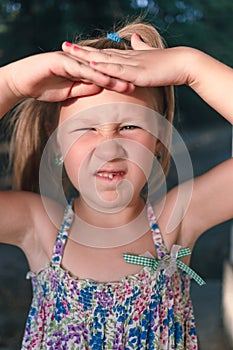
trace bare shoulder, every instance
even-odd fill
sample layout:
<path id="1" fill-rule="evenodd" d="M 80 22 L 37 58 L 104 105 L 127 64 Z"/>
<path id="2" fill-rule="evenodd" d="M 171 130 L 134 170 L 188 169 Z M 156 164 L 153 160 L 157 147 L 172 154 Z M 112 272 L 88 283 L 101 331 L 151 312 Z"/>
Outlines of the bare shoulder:
<path id="1" fill-rule="evenodd" d="M 2 191 L 0 194 L 0 215 L 1 219 L 0 236 L 0 240 L 1 242 L 15 245 L 21 248 L 27 257 L 30 265 L 34 266 L 35 256 L 44 256 L 43 259 L 50 254 L 57 233 L 57 229 L 61 222 L 63 214 L 63 208 L 51 199 L 43 198 L 39 195 L 30 192 L 16 191 Z"/>
<path id="2" fill-rule="evenodd" d="M 0 191 L 0 216 L 1 220 L 0 235 L 0 241 L 3 243 L 7 243 L 15 245 L 20 246 L 28 232 L 32 230 L 33 222 L 32 212 L 33 210 L 33 204 L 38 200 L 39 196 L 31 193 L 16 191 Z"/>
<path id="3" fill-rule="evenodd" d="M 153 205 L 154 211 L 156 214 L 157 219 L 163 239 L 168 250 L 170 250 L 173 244 L 177 244 L 183 247 L 188 247 L 192 248 L 195 242 L 192 240 L 190 235 L 185 235 L 183 228 L 184 219 L 188 210 L 191 200 L 193 188 L 193 181 L 188 181 L 173 188 L 163 197 Z"/>
<path id="4" fill-rule="evenodd" d="M 192 249 L 197 239 L 205 232 L 209 229 L 223 222 L 233 218 L 233 185 L 232 178 L 233 160 L 230 159 L 218 165 L 205 173 L 178 186 L 173 189 L 168 193 L 160 211 L 159 222 L 163 236 L 169 247 L 174 241 L 183 246 L 187 246 Z"/>
<path id="5" fill-rule="evenodd" d="M 64 212 L 64 207 L 58 203 L 48 198 L 42 197 L 37 195 L 30 200 L 32 208 L 33 232 L 30 233 L 24 243 L 22 248 L 28 260 L 30 266 L 33 271 L 37 271 L 44 267 L 46 263 L 51 262 L 52 253 L 57 234 L 61 224 Z"/>

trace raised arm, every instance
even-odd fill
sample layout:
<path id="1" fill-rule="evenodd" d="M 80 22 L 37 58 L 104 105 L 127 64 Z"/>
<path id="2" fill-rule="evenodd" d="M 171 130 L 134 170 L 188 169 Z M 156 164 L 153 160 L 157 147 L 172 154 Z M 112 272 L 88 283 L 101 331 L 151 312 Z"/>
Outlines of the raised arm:
<path id="1" fill-rule="evenodd" d="M 30 97 L 49 102 L 56 102 L 78 97 L 95 94 L 101 91 L 103 86 L 110 89 L 114 88 L 117 91 L 121 92 L 133 90 L 133 84 L 121 81 L 118 79 L 107 76 L 75 58 L 62 52 L 53 52 L 35 55 L 9 64 L 0 68 L 0 118 L 16 103 L 22 99 Z"/>
<path id="2" fill-rule="evenodd" d="M 189 59 L 190 72 L 187 76 L 187 80 L 185 83 L 191 87 L 196 93 L 212 107 L 223 116 L 233 125 L 233 104 L 232 100 L 233 96 L 233 69 L 227 66 L 222 63 L 198 50 L 184 48 L 184 51 L 188 49 L 187 56 L 187 61 Z"/>
<path id="3" fill-rule="evenodd" d="M 232 101 L 233 81 L 233 70 L 229 67 L 202 52 L 192 48 L 186 47 L 178 47 L 166 49 L 153 49 L 149 46 L 141 41 L 138 35 L 134 34 L 131 40 L 131 44 L 134 50 L 96 50 L 92 48 L 76 46 L 77 45 L 70 46 L 63 43 L 63 50 L 68 53 L 72 54 L 79 59 L 85 60 L 99 72 L 131 82 L 137 86 L 156 86 L 179 85 L 185 84 L 191 87 L 203 99 L 233 124 L 233 105 Z"/>
<path id="4" fill-rule="evenodd" d="M 103 87 L 113 88 L 120 91 L 129 91 L 134 88 L 133 84 L 121 81 L 117 79 L 109 77 L 97 71 L 88 65 L 62 52 L 55 52 L 36 55 L 17 61 L 0 68 L 0 117 L 2 117 L 14 104 L 23 99 L 28 97 L 32 97 L 36 99 L 50 102 L 61 101 L 72 98 L 76 98 L 97 93 L 101 91 Z M 40 198 L 37 194 L 9 191 L 2 191 L 0 194 L 0 216 L 1 220 L 0 235 L 0 242 L 8 243 L 17 245 L 22 248 L 28 237 L 32 237 L 35 231 L 35 217 L 33 213 L 42 207 Z"/>

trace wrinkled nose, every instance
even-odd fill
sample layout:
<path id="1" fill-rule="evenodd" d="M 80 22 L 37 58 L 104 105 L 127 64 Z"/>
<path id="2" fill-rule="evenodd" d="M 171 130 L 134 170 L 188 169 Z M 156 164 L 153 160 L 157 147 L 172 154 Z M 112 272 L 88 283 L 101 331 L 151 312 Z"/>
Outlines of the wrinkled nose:
<path id="1" fill-rule="evenodd" d="M 121 144 L 119 140 L 114 140 L 109 140 L 99 144 L 99 145 L 96 146 L 95 152 L 95 156 L 100 159 L 106 161 L 108 161 L 119 158 L 126 158 L 127 154 L 126 150 L 124 148 Z"/>

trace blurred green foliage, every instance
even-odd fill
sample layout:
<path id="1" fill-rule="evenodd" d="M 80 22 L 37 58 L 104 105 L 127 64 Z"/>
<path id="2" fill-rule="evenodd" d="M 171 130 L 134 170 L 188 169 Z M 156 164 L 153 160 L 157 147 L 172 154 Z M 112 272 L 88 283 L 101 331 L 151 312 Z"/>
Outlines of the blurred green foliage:
<path id="1" fill-rule="evenodd" d="M 0 66 L 19 58 L 35 53 L 59 49 L 63 40 L 73 41 L 77 34 L 94 34 L 96 29 L 110 29 L 115 22 L 121 22 L 128 18 L 135 17 L 141 14 L 146 14 L 146 18 L 157 26 L 164 37 L 169 46 L 184 45 L 192 46 L 201 49 L 229 65 L 233 63 L 233 29 L 232 25 L 233 5 L 233 0 L 165 0 L 86 0 L 0 0 Z M 188 113 L 193 126 L 198 122 L 200 113 L 208 116 L 212 111 L 198 100 L 193 92 L 188 92 L 184 89 L 181 93 L 183 102 L 180 111 L 181 120 L 183 108 Z M 210 123 L 207 116 L 206 124 Z"/>
<path id="2" fill-rule="evenodd" d="M 106 0 L 102 1 L 94 0 L 39 0 L 0 0 L 0 54 L 1 64 L 35 52 L 58 49 L 63 40 L 72 40 L 77 33 L 91 33 L 97 28 L 109 28 L 114 22 L 119 21 L 131 16 L 136 16 L 141 13 L 147 13 L 147 18 L 159 27 L 169 45 L 191 45 L 206 51 L 231 65 L 233 53 L 233 30 L 232 26 L 233 0 L 187 0 L 183 1 L 171 0 Z"/>

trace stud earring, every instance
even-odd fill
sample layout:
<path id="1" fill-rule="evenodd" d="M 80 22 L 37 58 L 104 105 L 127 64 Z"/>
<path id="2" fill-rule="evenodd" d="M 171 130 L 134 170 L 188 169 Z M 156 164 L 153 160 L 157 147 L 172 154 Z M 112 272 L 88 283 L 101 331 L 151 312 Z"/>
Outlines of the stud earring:
<path id="1" fill-rule="evenodd" d="M 57 156 L 55 159 L 55 164 L 58 166 L 62 165 L 64 161 L 62 156 Z"/>
<path id="2" fill-rule="evenodd" d="M 157 155 L 157 159 L 160 163 L 162 159 L 162 153 L 160 152 L 159 151 Z"/>

